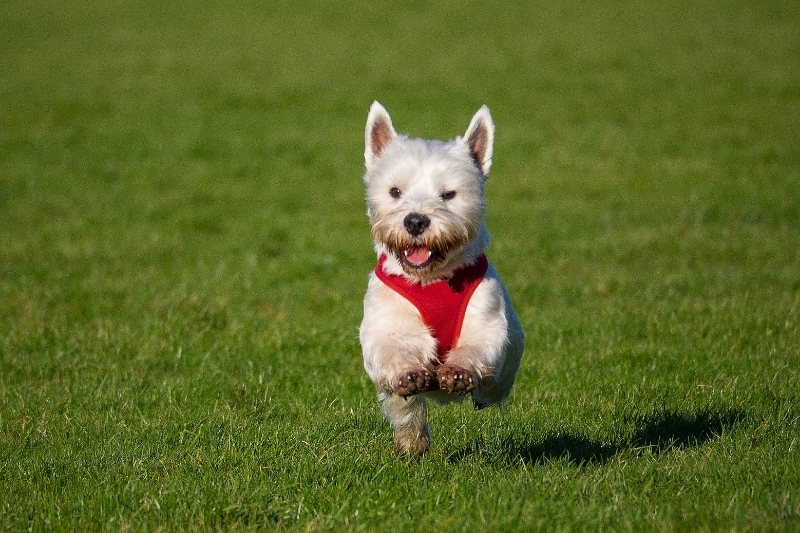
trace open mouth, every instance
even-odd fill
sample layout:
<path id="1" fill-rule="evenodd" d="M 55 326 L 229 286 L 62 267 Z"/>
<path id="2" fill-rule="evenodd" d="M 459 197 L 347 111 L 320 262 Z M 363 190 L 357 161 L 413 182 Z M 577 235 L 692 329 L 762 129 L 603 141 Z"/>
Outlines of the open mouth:
<path id="1" fill-rule="evenodd" d="M 407 265 L 413 268 L 424 268 L 433 262 L 436 258 L 437 254 L 433 251 L 425 247 L 410 247 L 403 251 L 402 258 Z"/>

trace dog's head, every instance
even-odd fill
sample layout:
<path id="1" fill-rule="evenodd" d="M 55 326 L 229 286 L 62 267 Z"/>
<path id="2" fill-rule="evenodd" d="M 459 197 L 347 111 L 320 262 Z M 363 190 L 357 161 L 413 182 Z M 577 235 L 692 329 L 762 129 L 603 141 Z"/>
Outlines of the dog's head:
<path id="1" fill-rule="evenodd" d="M 393 255 L 406 275 L 418 281 L 425 281 L 447 275 L 460 266 L 474 260 L 482 251 L 488 239 L 484 225 L 485 209 L 483 190 L 492 160 L 494 127 L 489 110 L 485 105 L 474 115 L 464 136 L 448 142 L 411 139 L 395 132 L 389 113 L 376 101 L 371 107 L 366 124 L 365 140 L 366 182 L 368 211 L 377 252 Z"/>

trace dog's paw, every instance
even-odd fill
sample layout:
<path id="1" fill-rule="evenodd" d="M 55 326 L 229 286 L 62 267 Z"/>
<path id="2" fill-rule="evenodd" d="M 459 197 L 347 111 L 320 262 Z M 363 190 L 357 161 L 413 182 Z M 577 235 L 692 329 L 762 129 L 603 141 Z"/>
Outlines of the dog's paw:
<path id="1" fill-rule="evenodd" d="M 479 376 L 473 371 L 460 367 L 448 364 L 444 364 L 437 369 L 437 375 L 440 388 L 451 394 L 466 394 L 474 390 L 479 381 Z"/>
<path id="2" fill-rule="evenodd" d="M 395 433 L 395 449 L 399 455 L 413 459 L 422 457 L 427 451 L 430 445 L 430 434 L 426 425 L 421 431 L 408 430 Z"/>
<path id="3" fill-rule="evenodd" d="M 403 397 L 411 396 L 420 392 L 439 390 L 439 385 L 436 375 L 424 368 L 409 370 L 401 373 L 399 378 L 394 385 L 394 392 Z"/>

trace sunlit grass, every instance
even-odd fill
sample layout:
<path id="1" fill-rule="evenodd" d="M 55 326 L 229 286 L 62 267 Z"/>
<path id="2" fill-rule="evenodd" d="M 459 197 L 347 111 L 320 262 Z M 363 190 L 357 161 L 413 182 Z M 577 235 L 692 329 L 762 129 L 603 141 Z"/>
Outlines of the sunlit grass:
<path id="1" fill-rule="evenodd" d="M 800 192 L 798 16 L 789 3 L 640 4 L 527 3 L 501 8 L 470 2 L 419 5 L 255 3 L 10 3 L 0 13 L 0 387 L 0 525 L 6 529 L 132 529 L 275 528 L 318 530 L 574 530 L 796 529 L 800 522 L 797 385 L 800 381 Z M 367 274 L 374 264 L 362 193 L 363 125 L 373 99 L 387 106 L 399 131 L 439 139 L 461 134 L 480 103 L 489 104 L 498 129 L 489 189 L 490 257 L 508 285 L 527 333 L 527 352 L 509 405 L 475 414 L 465 405 L 432 409 L 433 447 L 420 463 L 398 459 L 361 363 L 357 332 Z"/>

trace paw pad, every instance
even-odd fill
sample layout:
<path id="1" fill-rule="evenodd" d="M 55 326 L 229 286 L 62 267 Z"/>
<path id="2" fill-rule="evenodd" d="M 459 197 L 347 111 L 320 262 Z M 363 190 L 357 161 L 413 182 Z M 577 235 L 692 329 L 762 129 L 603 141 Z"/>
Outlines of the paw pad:
<path id="1" fill-rule="evenodd" d="M 410 396 L 419 392 L 435 390 L 439 387 L 436 376 L 427 370 L 423 369 L 404 372 L 395 384 L 395 392 L 401 396 Z"/>
<path id="2" fill-rule="evenodd" d="M 478 379 L 474 372 L 458 367 L 444 365 L 438 368 L 437 373 L 440 387 L 450 393 L 455 394 L 466 394 L 475 389 Z"/>

